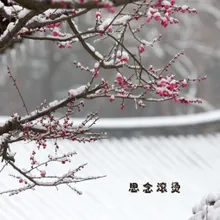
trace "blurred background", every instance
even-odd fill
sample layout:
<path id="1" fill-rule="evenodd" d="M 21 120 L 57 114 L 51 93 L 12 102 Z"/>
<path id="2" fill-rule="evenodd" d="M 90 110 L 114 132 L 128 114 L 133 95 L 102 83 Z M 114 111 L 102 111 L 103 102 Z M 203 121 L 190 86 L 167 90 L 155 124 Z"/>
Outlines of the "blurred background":
<path id="1" fill-rule="evenodd" d="M 147 67 L 151 64 L 157 68 L 160 68 L 167 64 L 177 53 L 184 49 L 185 53 L 171 68 L 171 73 L 176 75 L 179 78 L 198 78 L 207 75 L 207 80 L 197 83 L 190 84 L 189 88 L 184 91 L 184 95 L 188 98 L 200 97 L 205 102 L 201 105 L 187 105 L 177 104 L 172 101 L 157 103 L 147 103 L 145 108 L 136 110 L 133 101 L 126 101 L 124 110 L 120 111 L 120 101 L 113 104 L 109 102 L 109 99 L 98 99 L 85 102 L 85 108 L 80 112 L 76 113 L 75 117 L 83 117 L 92 111 L 98 111 L 100 117 L 143 117 L 184 115 L 209 111 L 220 108 L 220 43 L 219 39 L 220 33 L 220 0 L 177 0 L 177 4 L 186 4 L 198 10 L 198 15 L 192 14 L 176 14 L 181 24 L 173 25 L 166 29 L 152 21 L 141 34 L 143 39 L 150 41 L 155 38 L 160 34 L 162 34 L 161 42 L 154 44 L 154 47 L 149 49 L 142 61 Z M 54 42 L 42 41 L 25 40 L 20 44 L 16 44 L 13 49 L 8 49 L 5 53 L 0 55 L 0 115 L 9 115 L 15 112 L 22 114 L 26 114 L 18 94 L 7 74 L 7 66 L 9 66 L 13 75 L 16 79 L 29 111 L 33 110 L 45 99 L 49 102 L 55 99 L 63 99 L 67 94 L 68 90 L 86 84 L 91 78 L 91 74 L 76 68 L 73 62 L 77 61 L 81 62 L 84 66 L 93 67 L 94 61 L 78 43 L 74 43 L 72 49 L 59 49 Z M 85 15 L 75 20 L 80 29 L 84 30 L 94 24 L 95 20 L 94 12 Z M 108 71 L 103 70 L 101 74 L 107 80 L 112 83 L 115 78 L 115 70 Z M 102 53 L 112 42 L 104 41 L 96 43 L 96 49 Z M 129 41 L 132 36 L 127 36 L 127 42 L 130 42 L 129 47 L 132 51 L 136 51 L 138 45 Z"/>

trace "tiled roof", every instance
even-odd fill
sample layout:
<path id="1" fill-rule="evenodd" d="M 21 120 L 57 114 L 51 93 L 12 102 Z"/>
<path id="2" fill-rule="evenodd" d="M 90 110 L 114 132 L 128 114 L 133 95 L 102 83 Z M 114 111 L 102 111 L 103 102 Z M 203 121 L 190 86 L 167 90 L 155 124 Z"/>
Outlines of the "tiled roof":
<path id="1" fill-rule="evenodd" d="M 218 122 L 220 121 L 220 110 L 214 110 L 212 111 L 194 114 L 182 115 L 176 116 L 144 117 L 130 117 L 120 118 L 100 118 L 94 126 L 93 124 L 93 128 L 100 129 L 116 129 L 114 128 L 123 129 L 148 128 L 166 127 L 187 126 Z M 74 118 L 74 126 L 79 126 L 84 120 L 84 118 Z M 2 124 L 6 122 L 8 118 L 8 117 L 4 116 L 0 116 L 0 124 Z"/>
<path id="2" fill-rule="evenodd" d="M 11 197 L 4 195 L 0 197 L 0 220 L 46 220 L 50 219 L 55 220 L 70 220 L 74 219 L 81 220 L 153 220 L 185 220 L 192 216 L 192 206 L 199 202 L 202 196 L 210 192 L 220 190 L 219 180 L 220 156 L 220 134 L 214 134 L 205 136 L 151 137 L 145 137 L 125 139 L 112 139 L 83 144 L 65 141 L 61 142 L 60 146 L 63 151 L 76 151 L 77 155 L 72 158 L 71 168 L 84 163 L 89 163 L 79 174 L 83 176 L 107 175 L 106 178 L 79 183 L 75 187 L 83 192 L 83 195 L 78 195 L 69 189 L 63 186 L 58 191 L 54 188 L 38 188 L 34 191 L 27 191 Z M 31 145 L 29 144 L 16 143 L 13 147 L 13 151 L 17 150 L 16 160 L 23 166 L 28 163 Z M 9 188 L 16 188 L 20 185 L 9 176 L 8 178 L 9 168 L 5 168 L 4 172 L 0 174 L 0 192 Z M 159 192 L 155 192 L 157 182 L 167 182 L 167 193 L 163 194 Z M 143 184 L 150 182 L 154 187 L 154 192 L 146 195 L 143 191 Z M 170 182 L 179 182 L 180 186 L 180 194 L 176 193 L 171 194 Z M 135 182 L 139 184 L 140 191 L 137 193 L 128 192 L 130 182 Z M 66 168 L 64 164 L 56 172 L 61 171 Z M 50 145 L 46 149 L 50 151 Z M 52 170 L 56 168 L 51 167 Z"/>

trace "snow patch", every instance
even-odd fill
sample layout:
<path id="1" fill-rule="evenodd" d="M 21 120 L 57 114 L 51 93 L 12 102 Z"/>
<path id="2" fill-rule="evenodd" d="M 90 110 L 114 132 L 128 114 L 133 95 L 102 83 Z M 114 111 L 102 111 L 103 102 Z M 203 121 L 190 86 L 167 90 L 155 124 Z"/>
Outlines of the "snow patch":
<path id="1" fill-rule="evenodd" d="M 25 17 L 30 11 L 30 10 L 24 8 L 23 10 L 18 13 L 18 18 L 20 19 Z"/>
<path id="2" fill-rule="evenodd" d="M 219 220 L 220 218 L 220 194 L 218 193 L 211 193 L 204 197 L 203 198 L 200 203 L 194 206 L 192 210 L 193 214 L 193 216 L 188 219 L 190 220 L 202 220 L 206 219 L 211 220 Z"/>
<path id="3" fill-rule="evenodd" d="M 95 50 L 95 48 L 91 45 L 88 43 L 86 43 L 87 45 L 90 49 L 90 50 L 94 52 Z"/>
<path id="4" fill-rule="evenodd" d="M 0 146 L 3 142 L 4 144 L 4 141 L 8 138 L 9 134 L 7 133 L 3 134 L 0 136 Z"/>
<path id="5" fill-rule="evenodd" d="M 116 24 L 125 24 L 130 18 L 131 20 L 131 16 L 130 15 L 126 15 L 118 19 L 117 19 L 112 23 Z"/>
<path id="6" fill-rule="evenodd" d="M 49 107 L 53 107 L 59 104 L 61 102 L 57 100 L 55 100 L 49 103 Z"/>
<path id="7" fill-rule="evenodd" d="M 95 55 L 98 56 L 102 61 L 103 57 L 98 51 L 97 51 L 95 51 Z"/>
<path id="8" fill-rule="evenodd" d="M 88 87 L 85 85 L 81 86 L 79 88 L 75 89 L 73 89 L 69 90 L 68 95 L 68 96 L 73 97 L 81 94 L 84 93 L 84 92 Z"/>
<path id="9" fill-rule="evenodd" d="M 12 31 L 15 26 L 17 22 L 13 23 L 15 22 L 11 22 L 9 23 L 7 28 L 1 36 L 0 39 L 1 41 L 9 32 L 13 32 Z"/>
<path id="10" fill-rule="evenodd" d="M 102 31 L 104 31 L 106 27 L 108 27 L 110 23 L 111 23 L 113 19 L 111 18 L 107 18 L 107 19 L 103 21 L 103 23 L 99 26 L 99 30 Z"/>

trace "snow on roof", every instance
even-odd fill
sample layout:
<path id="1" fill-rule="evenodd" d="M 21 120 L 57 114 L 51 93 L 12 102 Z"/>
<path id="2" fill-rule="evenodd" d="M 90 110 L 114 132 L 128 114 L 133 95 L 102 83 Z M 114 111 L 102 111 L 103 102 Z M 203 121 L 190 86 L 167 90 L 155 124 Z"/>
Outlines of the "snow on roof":
<path id="1" fill-rule="evenodd" d="M 123 129 L 146 128 L 165 127 L 186 126 L 191 125 L 195 125 L 220 121 L 220 110 L 215 110 L 213 111 L 208 112 L 193 114 L 176 116 L 154 117 L 137 117 L 119 118 L 107 118 L 103 118 L 99 119 L 93 127 L 94 128 L 100 129 L 104 128 L 109 129 L 115 129 L 113 128 Z M 74 118 L 74 122 L 75 126 L 77 126 L 81 124 L 84 119 L 76 118 Z M 8 118 L 3 116 L 1 117 L 0 118 L 0 124 L 5 123 L 5 122 Z"/>
<path id="2" fill-rule="evenodd" d="M 85 176 L 108 175 L 105 178 L 76 184 L 75 187 L 83 192 L 83 195 L 78 195 L 66 187 L 62 186 L 58 191 L 54 188 L 38 188 L 34 191 L 27 191 L 11 197 L 4 195 L 0 196 L 0 219 L 9 220 L 15 219 L 18 220 L 46 220 L 50 219 L 57 220 L 66 219 L 89 220 L 93 219 L 100 220 L 132 220 L 136 219 L 141 220 L 157 220 L 161 219 L 166 220 L 185 220 L 192 216 L 192 206 L 199 202 L 202 196 L 210 192 L 220 190 L 219 180 L 220 156 L 220 134 L 215 134 L 205 136 L 151 137 L 112 139 L 83 144 L 65 141 L 60 142 L 60 149 L 67 152 L 75 150 L 78 154 L 73 157 L 70 166 L 74 168 L 84 163 L 89 163 L 78 175 Z M 28 161 L 30 150 L 30 144 L 17 143 L 12 146 L 12 151 L 17 151 L 15 159 L 24 166 Z M 20 183 L 8 177 L 9 167 L 6 167 L 4 171 L 0 174 L 0 191 L 18 187 Z M 156 184 L 159 182 L 167 182 L 167 193 L 156 192 Z M 170 186 L 172 182 L 178 182 L 181 187 L 179 193 L 171 193 L 171 188 Z M 149 194 L 143 192 L 143 185 L 148 182 L 153 185 L 153 192 Z M 139 192 L 135 193 L 129 192 L 130 183 L 135 182 L 139 185 Z M 64 169 L 65 165 L 59 167 L 60 171 Z M 48 152 L 50 147 L 47 147 Z"/>

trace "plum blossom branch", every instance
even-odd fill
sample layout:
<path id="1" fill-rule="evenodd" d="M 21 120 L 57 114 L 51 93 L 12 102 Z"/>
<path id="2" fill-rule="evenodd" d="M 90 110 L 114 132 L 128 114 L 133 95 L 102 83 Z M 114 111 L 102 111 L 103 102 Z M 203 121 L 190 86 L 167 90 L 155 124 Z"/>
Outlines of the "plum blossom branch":
<path id="1" fill-rule="evenodd" d="M 80 165 L 79 167 L 73 170 L 68 171 L 68 172 L 61 176 L 46 176 L 46 172 L 45 171 L 41 171 L 39 172 L 39 176 L 32 176 L 30 172 L 38 168 L 44 164 L 41 164 L 34 168 L 30 171 L 23 171 L 20 169 L 13 163 L 9 161 L 8 163 L 19 173 L 24 177 L 21 178 L 20 176 L 16 176 L 12 175 L 15 179 L 18 179 L 19 183 L 25 185 L 22 187 L 17 188 L 19 189 L 8 190 L 1 192 L 0 191 L 0 195 L 3 194 L 9 194 L 9 196 L 11 196 L 25 191 L 30 189 L 34 189 L 36 186 L 47 187 L 57 187 L 64 184 L 69 186 L 73 191 L 80 192 L 74 188 L 69 184 L 85 181 L 98 179 L 106 177 L 107 176 L 97 176 L 83 177 L 79 177 L 75 176 L 75 174 L 85 167 L 87 164 Z M 60 158 L 54 158 L 54 159 L 47 162 L 48 164 L 52 161 L 56 161 L 60 159 L 62 159 L 62 157 Z M 48 179 L 52 179 L 49 182 Z"/>
<path id="2" fill-rule="evenodd" d="M 146 27 L 149 22 L 156 22 L 166 29 L 171 25 L 178 24 L 178 20 L 174 17 L 176 13 L 196 13 L 196 10 L 184 5 L 177 5 L 175 1 L 150 0 L 137 2 L 136 0 L 85 1 L 69 0 L 58 1 L 46 0 L 39 1 L 35 0 L 15 0 L 20 6 L 10 14 L 6 15 L 7 19 L 14 19 L 8 22 L 0 37 L 0 52 L 3 52 L 16 39 L 48 40 L 56 42 L 59 48 L 72 48 L 73 42 L 79 42 L 94 61 L 92 67 L 75 60 L 73 63 L 75 67 L 91 75 L 89 83 L 76 89 L 70 89 L 62 100 L 55 100 L 49 103 L 45 100 L 30 113 L 26 110 L 27 116 L 21 116 L 15 112 L 8 121 L 0 127 L 0 156 L 3 162 L 12 167 L 18 174 L 10 176 L 16 179 L 20 185 L 18 189 L 1 192 L 12 195 L 31 189 L 34 190 L 36 186 L 49 187 L 57 187 L 64 184 L 74 191 L 81 193 L 70 184 L 73 183 L 101 178 L 105 176 L 89 177 L 80 177 L 75 175 L 87 165 L 83 164 L 60 175 L 48 171 L 47 166 L 68 165 L 75 152 L 64 152 L 60 144 L 61 140 L 75 141 L 81 143 L 90 142 L 105 139 L 107 134 L 92 131 L 92 127 L 99 119 L 97 112 L 88 114 L 84 121 L 78 126 L 74 127 L 74 120 L 70 117 L 84 108 L 84 100 L 99 98 L 107 98 L 111 104 L 117 99 L 121 102 L 120 107 L 122 111 L 125 106 L 125 100 L 131 100 L 136 108 L 144 108 L 147 102 L 158 102 L 170 100 L 184 104 L 201 104 L 202 100 L 195 97 L 184 97 L 182 91 L 192 83 L 203 81 L 205 77 L 198 79 L 184 77 L 179 79 L 170 67 L 176 63 L 184 53 L 177 53 L 168 64 L 160 68 L 144 63 L 142 58 L 155 43 L 159 43 L 161 35 L 150 41 L 141 38 L 139 34 Z M 103 21 L 102 10 L 96 11 L 94 17 L 95 25 L 82 32 L 74 22 L 74 18 L 84 15 L 92 9 L 98 9 L 103 8 L 113 15 Z M 18 142 L 25 143 L 34 142 L 28 160 L 28 169 L 20 167 L 17 155 L 19 151 L 15 153 L 11 151 L 13 144 Z M 110 48 L 104 48 L 103 55 L 94 48 L 98 43 L 107 39 L 113 42 Z M 113 82 L 105 81 L 105 75 L 101 79 L 100 74 L 107 69 L 113 69 Z M 128 32 L 135 44 L 135 53 L 129 49 L 129 42 L 125 41 Z M 66 21 L 72 32 L 67 34 L 61 27 Z M 61 108 L 65 112 L 59 119 L 54 116 Z M 6 7 L 0 4 L 0 15 L 7 13 Z M 26 105 L 18 89 L 16 81 L 12 78 L 24 106 Z M 132 9 L 126 12 L 123 11 L 129 3 L 136 3 L 131 5 Z M 122 6 L 117 14 L 115 11 L 116 6 Z M 50 155 L 44 151 L 50 147 Z M 132 28 L 133 24 L 137 25 L 135 29 Z M 45 153 L 46 158 L 41 157 Z M 51 145 L 48 147 L 49 141 Z"/>

